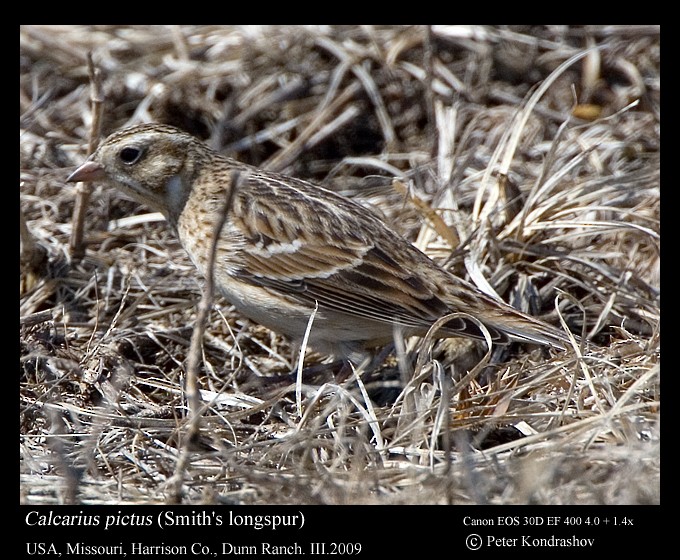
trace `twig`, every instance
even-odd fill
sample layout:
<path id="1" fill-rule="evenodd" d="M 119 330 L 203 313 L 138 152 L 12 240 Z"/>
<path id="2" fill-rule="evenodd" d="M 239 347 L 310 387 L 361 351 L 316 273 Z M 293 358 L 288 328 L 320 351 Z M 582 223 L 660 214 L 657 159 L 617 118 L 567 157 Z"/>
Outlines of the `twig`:
<path id="1" fill-rule="evenodd" d="M 94 152 L 98 143 L 101 127 L 101 117 L 105 98 L 103 94 L 101 72 L 94 64 L 91 51 L 87 53 L 88 69 L 91 87 L 90 96 L 92 115 L 88 148 L 88 156 Z M 84 253 L 83 236 L 85 217 L 92 188 L 90 183 L 78 183 L 73 219 L 73 226 L 70 241 L 70 247 L 71 255 L 74 260 L 80 259 Z"/>
<path id="2" fill-rule="evenodd" d="M 231 187 L 228 192 L 226 200 L 212 233 L 212 242 L 206 265 L 206 274 L 203 294 L 198 306 L 196 322 L 193 330 L 187 362 L 186 386 L 185 391 L 189 412 L 186 434 L 181 443 L 181 450 L 176 464 L 175 471 L 169 482 L 169 492 L 167 496 L 168 503 L 176 504 L 181 503 L 181 495 L 185 471 L 188 465 L 191 451 L 198 438 L 203 409 L 201 405 L 201 398 L 198 386 L 198 371 L 200 367 L 202 354 L 202 341 L 212 304 L 214 289 L 214 268 L 218 242 L 223 228 L 230 210 L 234 195 L 242 179 L 238 171 L 234 171 L 231 176 Z"/>

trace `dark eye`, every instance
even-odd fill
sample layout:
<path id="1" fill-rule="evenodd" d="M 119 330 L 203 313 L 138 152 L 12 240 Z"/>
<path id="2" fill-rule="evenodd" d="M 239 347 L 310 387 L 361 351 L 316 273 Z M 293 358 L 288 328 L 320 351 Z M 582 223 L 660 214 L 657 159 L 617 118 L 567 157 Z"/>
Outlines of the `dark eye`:
<path id="1" fill-rule="evenodd" d="M 119 157 L 122 162 L 129 165 L 136 163 L 142 155 L 142 150 L 136 147 L 124 147 L 119 153 Z"/>

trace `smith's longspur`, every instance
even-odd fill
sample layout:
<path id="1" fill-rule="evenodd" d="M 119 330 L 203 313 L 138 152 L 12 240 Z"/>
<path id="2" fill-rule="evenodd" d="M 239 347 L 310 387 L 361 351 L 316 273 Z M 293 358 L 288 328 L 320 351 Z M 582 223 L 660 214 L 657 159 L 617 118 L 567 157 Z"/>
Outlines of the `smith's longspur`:
<path id="1" fill-rule="evenodd" d="M 528 341 L 562 349 L 570 343 L 566 333 L 489 296 L 470 283 L 450 273 L 388 227 L 375 214 L 361 204 L 309 182 L 259 169 L 220 155 L 189 134 L 165 125 L 147 124 L 127 128 L 109 136 L 90 158 L 72 173 L 67 181 L 98 181 L 117 188 L 149 207 L 163 214 L 200 272 L 205 275 L 214 227 L 224 207 L 236 170 L 240 177 L 216 246 L 214 281 L 223 295 L 246 317 L 298 341 L 302 339 L 313 311 L 317 309 L 309 336 L 309 344 L 320 351 L 342 357 L 393 341 L 396 324 L 404 335 L 423 335 L 437 319 L 454 312 L 472 315 L 486 327 L 494 343 L 505 344 L 512 340 Z M 438 337 L 483 337 L 477 324 L 466 317 L 453 318 L 438 333 Z"/>

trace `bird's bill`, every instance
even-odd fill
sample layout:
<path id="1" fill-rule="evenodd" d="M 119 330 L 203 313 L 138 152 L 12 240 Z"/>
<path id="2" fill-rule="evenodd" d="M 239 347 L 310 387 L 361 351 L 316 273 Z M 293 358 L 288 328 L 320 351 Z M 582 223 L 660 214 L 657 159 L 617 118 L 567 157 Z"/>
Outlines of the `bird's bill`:
<path id="1" fill-rule="evenodd" d="M 66 182 L 88 182 L 105 178 L 104 169 L 102 165 L 93 161 L 87 161 L 79 167 L 67 178 Z"/>

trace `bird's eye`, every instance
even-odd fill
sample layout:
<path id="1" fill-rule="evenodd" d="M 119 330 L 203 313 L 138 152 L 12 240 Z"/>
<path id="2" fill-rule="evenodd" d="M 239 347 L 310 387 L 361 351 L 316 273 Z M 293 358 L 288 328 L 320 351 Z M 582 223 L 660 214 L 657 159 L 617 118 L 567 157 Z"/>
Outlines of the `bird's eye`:
<path id="1" fill-rule="evenodd" d="M 136 163 L 142 155 L 142 150 L 136 147 L 124 147 L 119 153 L 119 157 L 122 162 L 129 165 Z"/>

